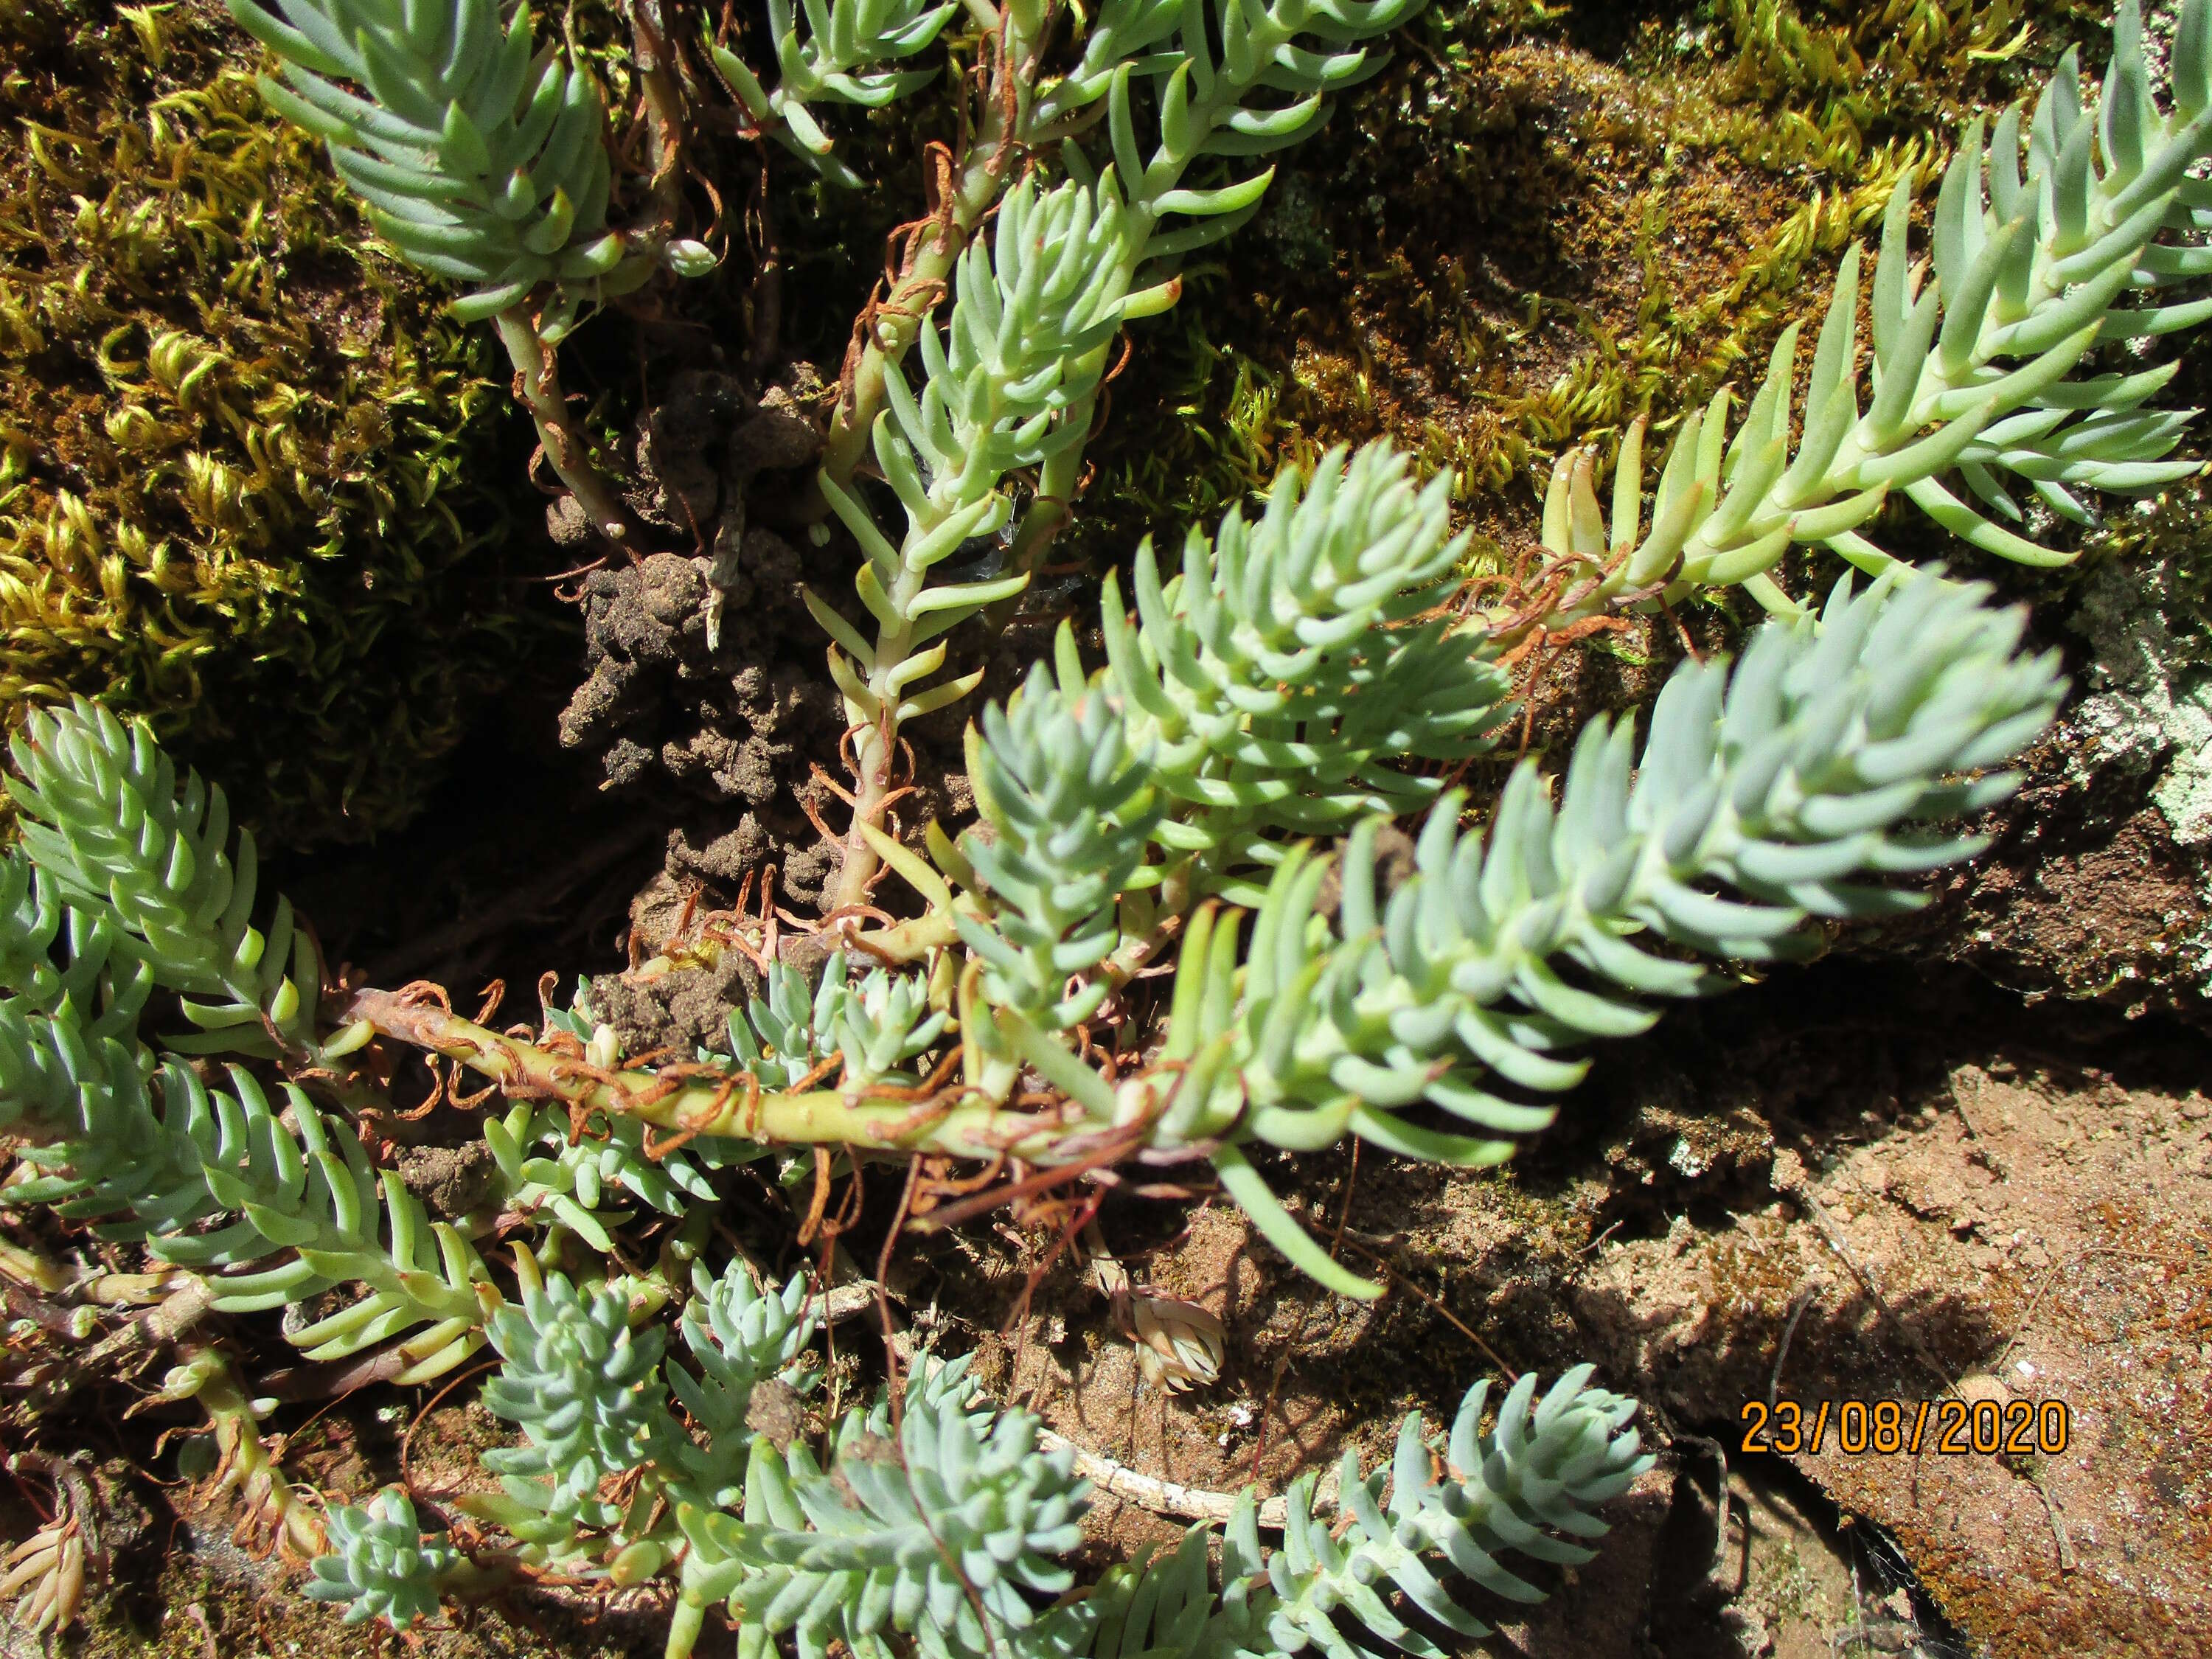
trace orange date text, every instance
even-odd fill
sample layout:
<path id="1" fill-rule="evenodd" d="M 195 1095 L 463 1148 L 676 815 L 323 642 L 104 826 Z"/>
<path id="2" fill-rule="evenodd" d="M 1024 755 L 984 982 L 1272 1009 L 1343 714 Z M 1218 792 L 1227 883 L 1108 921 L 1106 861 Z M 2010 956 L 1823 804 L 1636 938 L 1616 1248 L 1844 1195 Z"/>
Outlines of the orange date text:
<path id="1" fill-rule="evenodd" d="M 2070 1443 L 2071 1413 L 2064 1401 L 1846 1399 L 1842 1400 L 1747 1401 L 1741 1408 L 1741 1451 L 1816 1455 L 1831 1448 L 1845 1455 L 2063 1455 Z"/>

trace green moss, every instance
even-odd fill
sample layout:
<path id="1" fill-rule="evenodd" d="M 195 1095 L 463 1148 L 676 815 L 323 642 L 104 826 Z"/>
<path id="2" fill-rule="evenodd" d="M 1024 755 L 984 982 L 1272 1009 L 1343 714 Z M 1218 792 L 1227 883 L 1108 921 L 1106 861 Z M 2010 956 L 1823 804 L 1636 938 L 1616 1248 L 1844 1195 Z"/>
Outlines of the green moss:
<path id="1" fill-rule="evenodd" d="M 443 318 L 445 296 L 370 249 L 363 220 L 329 174 L 318 145 L 261 108 L 251 45 L 208 0 L 140 7 L 0 2 L 0 712 L 11 726 L 32 707 L 82 691 L 147 714 L 195 760 L 222 775 L 252 817 L 289 842 L 359 836 L 403 819 L 419 801 L 434 761 L 456 741 L 470 700 L 493 684 L 517 626 L 489 583 L 520 455 L 489 340 Z"/>
<path id="2" fill-rule="evenodd" d="M 1592 1231 L 1593 1212 L 1580 1202 L 1571 1188 L 1563 1194 L 1535 1190 L 1516 1172 L 1502 1167 L 1473 1173 L 1468 1180 L 1492 1211 L 1510 1220 L 1525 1247 L 1538 1255 L 1555 1260 L 1569 1258 L 1588 1245 Z"/>

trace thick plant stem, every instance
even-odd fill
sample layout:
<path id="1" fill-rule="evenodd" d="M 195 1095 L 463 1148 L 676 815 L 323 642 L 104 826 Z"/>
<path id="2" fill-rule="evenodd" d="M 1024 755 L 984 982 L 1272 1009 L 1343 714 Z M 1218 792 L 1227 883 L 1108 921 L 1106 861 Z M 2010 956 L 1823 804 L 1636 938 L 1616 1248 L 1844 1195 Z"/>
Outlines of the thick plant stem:
<path id="1" fill-rule="evenodd" d="M 1030 8 L 1015 3 L 1002 9 L 994 70 L 985 95 L 985 107 L 957 167 L 957 179 L 925 228 L 909 242 L 898 278 L 866 323 L 866 338 L 856 340 L 845 379 L 845 390 L 832 416 L 822 469 L 835 483 L 846 484 L 867 453 L 874 420 L 884 404 L 884 380 L 911 348 L 924 319 L 945 290 L 956 263 L 975 230 L 1005 189 L 1024 140 L 1029 91 L 1035 82 L 1041 41 L 1027 24 Z"/>
<path id="2" fill-rule="evenodd" d="M 642 542 L 634 521 L 616 495 L 611 484 L 590 461 L 587 443 L 569 416 L 558 377 L 554 349 L 543 339 L 525 303 L 507 307 L 494 318 L 499 335 L 516 372 L 515 394 L 535 422 L 547 460 L 572 494 L 595 532 L 617 547 L 636 551 Z"/>
<path id="3" fill-rule="evenodd" d="M 678 1133 L 734 1138 L 763 1145 L 832 1146 L 896 1152 L 922 1151 L 968 1158 L 1010 1158 L 1051 1163 L 1072 1134 L 1098 1127 L 1072 1106 L 1064 1113 L 1009 1110 L 956 1087 L 916 1099 L 910 1090 L 885 1097 L 824 1090 L 775 1093 L 761 1091 L 744 1073 L 699 1068 L 699 1080 L 684 1085 L 648 1072 L 606 1072 L 387 991 L 362 990 L 349 1004 L 348 1017 L 368 1019 L 381 1035 L 462 1061 L 514 1094 L 561 1101 L 574 1111 L 620 1113 Z"/>
<path id="4" fill-rule="evenodd" d="M 681 210 L 686 124 L 683 89 L 671 66 L 672 58 L 659 0 L 629 0 L 625 9 L 631 26 L 632 54 L 647 119 L 653 214 L 650 239 L 656 246 L 674 235 Z"/>
<path id="5" fill-rule="evenodd" d="M 1054 540 L 1073 520 L 1073 507 L 1083 483 L 1085 444 L 1079 444 L 1049 459 L 1039 470 L 1036 493 L 1021 513 L 1007 562 L 1008 570 L 1025 576 L 1034 574 Z M 994 635 L 1009 626 L 1021 602 L 1018 596 L 988 607 L 983 614 L 984 623 Z M 1089 426 L 1096 417 L 1096 397 L 1079 404 L 1066 418 Z"/>
<path id="6" fill-rule="evenodd" d="M 873 880 L 882 862 L 867 837 L 867 830 L 880 828 L 892 794 L 892 765 L 899 747 L 895 695 L 884 706 L 882 717 L 875 726 L 855 734 L 854 747 L 857 763 L 853 812 L 842 848 L 839 876 L 828 914 L 834 915 L 867 904 Z M 900 653 L 885 660 L 895 668 L 911 649 L 911 625 L 885 632 L 878 641 L 878 651 L 895 650 Z M 925 579 L 918 574 L 913 579 L 917 592 Z M 871 678 L 882 678 L 881 669 Z"/>
<path id="7" fill-rule="evenodd" d="M 869 960 L 889 963 L 909 963 L 923 960 L 933 951 L 951 948 L 959 942 L 954 912 L 933 908 L 919 917 L 860 935 L 856 941 Z"/>

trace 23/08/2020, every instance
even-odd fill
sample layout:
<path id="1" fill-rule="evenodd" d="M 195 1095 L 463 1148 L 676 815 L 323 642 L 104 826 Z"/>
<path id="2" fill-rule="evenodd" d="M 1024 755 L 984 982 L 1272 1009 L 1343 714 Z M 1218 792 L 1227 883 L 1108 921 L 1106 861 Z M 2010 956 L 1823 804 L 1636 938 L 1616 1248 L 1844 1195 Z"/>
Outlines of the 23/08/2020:
<path id="1" fill-rule="evenodd" d="M 2070 1409 L 2063 1401 L 1968 1401 L 1954 1397 L 1937 1401 L 1863 1400 L 1820 1401 L 1815 1406 L 1790 1400 L 1745 1402 L 1740 1413 L 1745 1425 L 1741 1449 L 1745 1452 L 1819 1455 L 1832 1429 L 1837 1449 L 1847 1455 L 1917 1455 L 1924 1449 L 1943 1455 L 2059 1455 L 2070 1443 Z"/>

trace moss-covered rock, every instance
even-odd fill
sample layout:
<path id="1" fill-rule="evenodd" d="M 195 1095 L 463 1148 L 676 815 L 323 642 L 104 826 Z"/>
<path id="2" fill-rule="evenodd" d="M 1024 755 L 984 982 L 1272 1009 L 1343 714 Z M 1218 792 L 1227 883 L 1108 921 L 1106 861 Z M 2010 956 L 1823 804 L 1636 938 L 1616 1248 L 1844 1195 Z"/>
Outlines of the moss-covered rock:
<path id="1" fill-rule="evenodd" d="M 80 691 L 150 715 L 185 754 L 223 779 L 251 817 L 289 842 L 359 836 L 408 816 L 475 696 L 494 683 L 516 623 L 489 580 L 523 456 L 489 339 L 443 318 L 444 295 L 375 251 L 359 211 L 331 177 L 317 143 L 264 109 L 254 85 L 258 52 L 212 0 L 136 7 L 92 0 L 0 0 L 0 715 L 10 727 L 31 708 Z"/>

